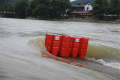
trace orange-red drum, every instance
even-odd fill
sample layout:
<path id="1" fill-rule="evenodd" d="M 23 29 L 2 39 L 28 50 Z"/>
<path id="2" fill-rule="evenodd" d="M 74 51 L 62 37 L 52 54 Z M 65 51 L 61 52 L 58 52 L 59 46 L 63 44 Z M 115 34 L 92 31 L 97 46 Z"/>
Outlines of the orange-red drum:
<path id="1" fill-rule="evenodd" d="M 79 48 L 80 38 L 75 38 L 74 36 L 73 40 L 71 52 L 70 56 L 73 57 L 77 57 L 78 52 Z"/>
<path id="2" fill-rule="evenodd" d="M 58 56 L 65 57 L 69 57 L 70 53 L 69 52 L 70 38 L 70 36 L 64 35 L 62 35 L 61 38 L 61 40 L 59 52 Z"/>
<path id="3" fill-rule="evenodd" d="M 86 55 L 88 44 L 89 38 L 81 38 L 80 41 L 80 43 L 78 55 L 80 57 L 85 57 Z"/>
<path id="4" fill-rule="evenodd" d="M 51 50 L 50 49 L 51 54 L 54 54 L 52 55 L 57 56 L 59 50 L 60 44 L 60 40 L 61 36 L 59 35 L 52 35 L 52 39 Z"/>
<path id="5" fill-rule="evenodd" d="M 46 38 L 45 45 L 48 52 L 50 52 L 52 40 L 52 35 L 48 34 L 46 34 Z"/>

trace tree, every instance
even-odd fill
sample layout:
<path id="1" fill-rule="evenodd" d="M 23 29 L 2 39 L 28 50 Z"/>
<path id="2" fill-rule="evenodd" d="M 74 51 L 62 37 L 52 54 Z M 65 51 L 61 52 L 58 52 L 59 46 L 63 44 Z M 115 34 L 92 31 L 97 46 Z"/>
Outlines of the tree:
<path id="1" fill-rule="evenodd" d="M 71 9 L 72 6 L 69 0 L 52 0 L 51 3 L 51 16 L 54 17 L 60 17 L 62 15 L 60 14 L 65 14 L 66 13 L 66 9 Z"/>
<path id="2" fill-rule="evenodd" d="M 115 14 L 119 15 L 120 13 L 120 0 L 111 0 L 111 14 Z"/>
<path id="3" fill-rule="evenodd" d="M 30 7 L 32 11 L 32 13 L 35 17 L 38 16 L 45 16 L 49 14 L 50 6 L 50 0 L 35 0 L 31 2 Z"/>
<path id="4" fill-rule="evenodd" d="M 7 3 L 13 3 L 14 4 L 18 1 L 20 0 L 0 0 L 0 5 L 3 5 Z"/>
<path id="5" fill-rule="evenodd" d="M 41 16 L 42 18 L 42 16 L 57 17 L 62 16 L 60 15 L 66 13 L 66 9 L 70 9 L 72 7 L 70 1 L 68 0 L 32 0 L 29 7 L 31 8 L 29 8 L 34 16 Z"/>
<path id="6" fill-rule="evenodd" d="M 27 9 L 28 5 L 28 0 L 18 0 L 20 1 L 16 3 L 15 6 L 16 17 L 21 18 L 25 18 L 26 16 Z"/>
<path id="7" fill-rule="evenodd" d="M 36 1 L 32 0 L 31 1 L 28 6 L 27 11 L 28 16 L 33 16 L 32 11 L 35 7 L 35 2 Z"/>
<path id="8" fill-rule="evenodd" d="M 7 3 L 3 5 L 2 6 L 0 10 L 0 11 L 13 12 L 14 10 L 15 5 L 12 3 Z M 7 14 L 2 14 L 2 16 L 7 17 L 13 17 L 13 15 L 9 13 L 5 13 Z"/>
<path id="9" fill-rule="evenodd" d="M 102 16 L 102 6 L 103 4 L 101 0 L 94 0 L 93 11 L 93 15 L 97 16 L 95 17 L 100 17 L 101 14 Z"/>
<path id="10" fill-rule="evenodd" d="M 8 11 L 11 12 L 9 11 L 13 12 L 14 10 L 15 5 L 12 3 L 7 3 L 2 6 L 2 10 L 7 11 Z"/>
<path id="11" fill-rule="evenodd" d="M 93 13 L 95 16 L 96 17 L 100 18 L 101 20 L 104 16 L 104 14 L 109 14 L 109 4 L 107 0 L 94 0 L 93 9 Z"/>
<path id="12" fill-rule="evenodd" d="M 109 14 L 109 10 L 110 6 L 108 0 L 103 0 L 103 4 L 102 11 L 103 9 L 103 14 Z"/>
<path id="13" fill-rule="evenodd" d="M 1 5 L 0 7 L 0 12 L 1 10 Z"/>

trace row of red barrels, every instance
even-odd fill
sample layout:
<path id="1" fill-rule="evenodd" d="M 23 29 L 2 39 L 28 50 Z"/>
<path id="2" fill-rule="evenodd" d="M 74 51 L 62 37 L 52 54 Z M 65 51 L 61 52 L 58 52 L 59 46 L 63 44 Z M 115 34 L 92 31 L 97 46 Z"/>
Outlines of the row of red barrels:
<path id="1" fill-rule="evenodd" d="M 47 51 L 54 55 L 54 56 L 67 57 L 85 57 L 86 55 L 87 48 L 88 44 L 89 38 L 83 38 L 85 37 L 80 38 L 72 37 L 65 35 L 54 35 L 46 34 L 45 46 L 46 46 Z"/>

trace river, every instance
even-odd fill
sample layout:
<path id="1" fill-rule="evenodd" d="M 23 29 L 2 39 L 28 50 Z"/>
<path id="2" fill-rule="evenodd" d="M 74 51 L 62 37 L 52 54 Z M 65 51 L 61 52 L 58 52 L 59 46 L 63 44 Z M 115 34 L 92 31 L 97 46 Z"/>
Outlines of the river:
<path id="1" fill-rule="evenodd" d="M 120 78 L 120 24 L 96 23 L 82 22 L 72 22 L 54 21 L 36 20 L 20 19 L 4 18 L 0 18 L 0 80 L 89 80 L 119 80 Z M 48 53 L 45 47 L 45 36 L 46 34 L 67 35 L 74 37 L 85 37 L 89 38 L 89 43 L 87 51 L 87 54 L 85 58 L 73 58 L 55 57 Z"/>

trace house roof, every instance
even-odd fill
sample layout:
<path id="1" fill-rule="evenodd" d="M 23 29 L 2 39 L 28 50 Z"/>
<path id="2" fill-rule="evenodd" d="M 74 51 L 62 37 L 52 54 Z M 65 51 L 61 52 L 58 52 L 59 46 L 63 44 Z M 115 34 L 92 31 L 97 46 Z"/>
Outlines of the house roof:
<path id="1" fill-rule="evenodd" d="M 88 13 L 88 11 L 74 11 L 70 13 L 78 13 L 76 14 L 83 13 Z"/>
<path id="2" fill-rule="evenodd" d="M 73 7 L 84 7 L 84 4 L 80 4 L 82 5 L 73 5 Z"/>

